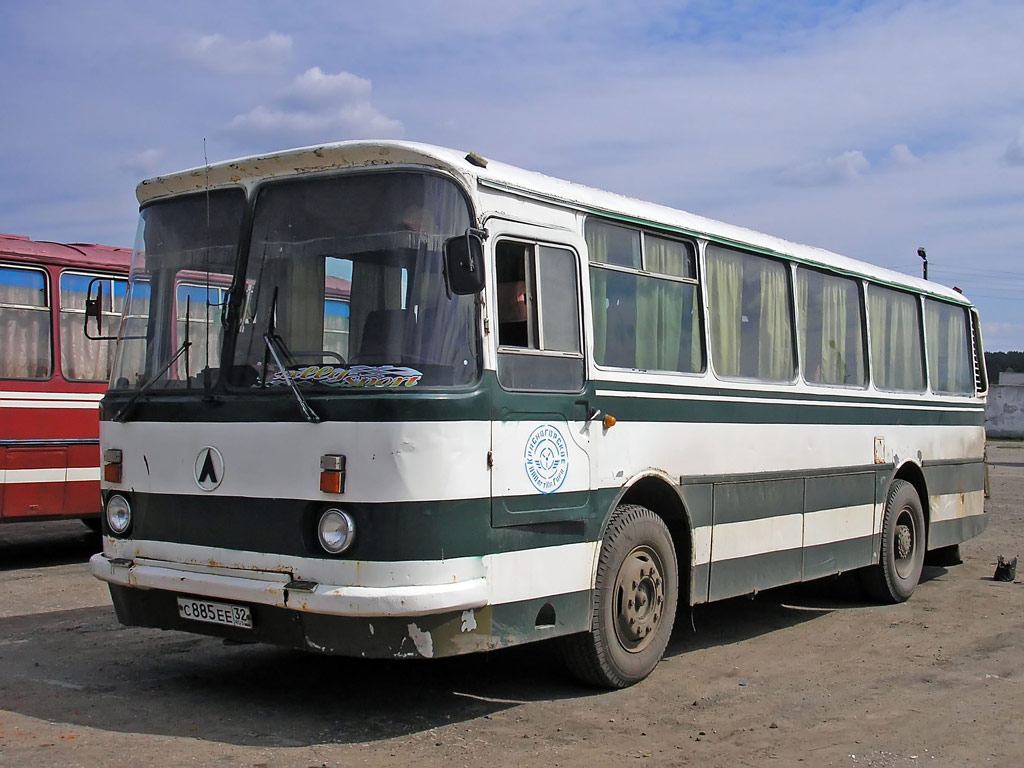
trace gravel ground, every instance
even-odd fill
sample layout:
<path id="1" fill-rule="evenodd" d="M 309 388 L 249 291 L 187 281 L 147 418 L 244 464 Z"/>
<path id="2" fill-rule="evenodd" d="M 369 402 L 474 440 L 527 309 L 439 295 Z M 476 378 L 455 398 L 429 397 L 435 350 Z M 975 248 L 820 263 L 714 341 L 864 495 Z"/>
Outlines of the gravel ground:
<path id="1" fill-rule="evenodd" d="M 582 766 L 640 763 L 655 766 L 1020 766 L 1024 759 L 1024 585 L 992 581 L 997 556 L 1024 554 L 1024 443 L 990 443 L 990 528 L 962 548 L 964 564 L 948 568 L 928 567 L 913 599 L 899 606 L 865 604 L 850 578 L 829 580 L 681 611 L 666 659 L 646 682 L 621 692 L 583 689 L 567 677 L 553 647 L 537 645 L 477 656 L 432 661 L 374 662 L 323 657 L 259 646 L 226 646 L 219 641 L 177 633 L 121 628 L 114 617 L 105 586 L 88 575 L 86 562 L 100 542 L 78 522 L 0 526 L 0 766 L 274 766 Z"/>

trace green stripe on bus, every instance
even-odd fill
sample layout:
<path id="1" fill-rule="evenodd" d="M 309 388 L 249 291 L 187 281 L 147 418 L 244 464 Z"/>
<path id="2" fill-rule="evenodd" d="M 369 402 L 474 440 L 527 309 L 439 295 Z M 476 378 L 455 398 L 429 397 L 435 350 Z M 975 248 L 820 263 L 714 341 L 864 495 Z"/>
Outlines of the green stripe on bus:
<path id="1" fill-rule="evenodd" d="M 876 477 L 875 473 L 862 472 L 857 474 L 835 475 L 808 478 L 805 485 L 804 512 L 811 512 L 849 506 L 874 504 Z"/>
<path id="2" fill-rule="evenodd" d="M 729 560 L 719 561 L 711 563 L 709 595 L 711 601 L 747 594 L 800 580 L 803 564 L 802 549 L 796 548 Z"/>
<path id="3" fill-rule="evenodd" d="M 971 463 L 956 462 L 947 464 L 939 463 L 927 463 L 923 468 L 927 490 L 929 496 L 963 493 L 984 490 L 984 482 L 985 466 L 982 460 Z"/>
<path id="4" fill-rule="evenodd" d="M 873 559 L 875 537 L 867 536 L 803 548 L 803 568 L 802 579 L 806 581 L 860 568 L 871 564 Z"/>

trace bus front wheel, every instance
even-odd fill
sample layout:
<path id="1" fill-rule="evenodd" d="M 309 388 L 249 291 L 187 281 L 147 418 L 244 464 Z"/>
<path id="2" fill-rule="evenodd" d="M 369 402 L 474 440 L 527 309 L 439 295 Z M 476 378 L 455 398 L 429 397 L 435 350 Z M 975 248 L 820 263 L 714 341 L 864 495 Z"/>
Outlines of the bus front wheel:
<path id="1" fill-rule="evenodd" d="M 592 607 L 591 632 L 565 637 L 563 651 L 568 665 L 575 675 L 586 682 L 609 688 L 624 688 L 646 678 L 662 658 L 673 628 L 678 598 L 678 569 L 672 538 L 663 521 L 649 509 L 638 505 L 619 505 L 613 514 L 606 529 L 598 561 Z"/>
<path id="2" fill-rule="evenodd" d="M 879 563 L 862 571 L 862 584 L 870 597 L 882 603 L 897 603 L 906 601 L 912 594 L 918 583 L 922 572 L 926 545 L 926 531 L 923 511 L 917 491 L 911 483 L 901 480 L 895 480 L 889 489 L 882 524 L 882 536 Z"/>

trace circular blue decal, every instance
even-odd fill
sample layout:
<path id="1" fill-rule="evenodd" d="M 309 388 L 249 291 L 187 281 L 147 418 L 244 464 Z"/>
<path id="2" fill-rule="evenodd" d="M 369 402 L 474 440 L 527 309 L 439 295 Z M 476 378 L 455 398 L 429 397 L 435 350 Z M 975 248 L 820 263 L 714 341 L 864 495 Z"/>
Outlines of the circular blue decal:
<path id="1" fill-rule="evenodd" d="M 565 480 L 569 468 L 567 445 L 560 431 L 553 425 L 548 424 L 536 427 L 527 439 L 524 455 L 524 468 L 530 481 L 539 492 L 549 494 L 559 489 Z"/>

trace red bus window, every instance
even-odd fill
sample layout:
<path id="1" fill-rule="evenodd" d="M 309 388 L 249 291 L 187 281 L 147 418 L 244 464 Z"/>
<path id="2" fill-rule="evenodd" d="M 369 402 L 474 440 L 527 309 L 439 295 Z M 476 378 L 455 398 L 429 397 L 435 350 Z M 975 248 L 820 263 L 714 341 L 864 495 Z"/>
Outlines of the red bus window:
<path id="1" fill-rule="evenodd" d="M 0 357 L 0 378 L 15 379 L 44 379 L 50 377 L 52 370 L 51 337 L 51 324 L 45 272 L 39 270 L 8 267 L 0 267 L 0 347 L 5 351 Z"/>
<path id="2" fill-rule="evenodd" d="M 65 272 L 60 276 L 60 311 L 61 367 L 64 377 L 69 380 L 90 381 L 105 381 L 109 379 L 114 352 L 114 341 L 90 340 L 84 334 L 84 307 L 89 284 L 97 276 Z M 103 309 L 103 334 L 115 335 L 125 290 L 125 280 L 102 279 Z"/>

